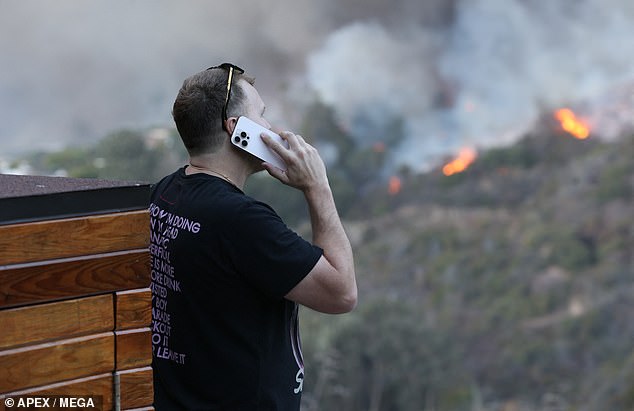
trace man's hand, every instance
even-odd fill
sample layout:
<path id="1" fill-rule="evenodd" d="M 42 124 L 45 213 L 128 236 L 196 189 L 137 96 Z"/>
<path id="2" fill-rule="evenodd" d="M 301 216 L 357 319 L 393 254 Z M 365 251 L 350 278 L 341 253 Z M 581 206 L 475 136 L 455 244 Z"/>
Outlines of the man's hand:
<path id="1" fill-rule="evenodd" d="M 288 142 L 289 147 L 287 148 L 272 139 L 264 133 L 260 136 L 265 144 L 272 150 L 278 154 L 287 165 L 287 170 L 283 171 L 269 163 L 263 163 L 263 167 L 273 176 L 285 184 L 299 189 L 304 192 L 329 186 L 326 170 L 324 163 L 316 149 L 305 141 L 302 136 L 293 133 L 289 131 L 279 133 L 282 138 Z"/>

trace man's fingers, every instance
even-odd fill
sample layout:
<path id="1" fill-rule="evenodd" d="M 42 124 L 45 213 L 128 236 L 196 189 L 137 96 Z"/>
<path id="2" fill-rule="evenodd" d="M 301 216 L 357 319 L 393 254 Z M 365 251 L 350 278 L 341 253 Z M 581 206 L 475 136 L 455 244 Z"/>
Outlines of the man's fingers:
<path id="1" fill-rule="evenodd" d="M 293 156 L 293 152 L 298 153 L 302 151 L 307 145 L 302 136 L 293 133 L 289 131 L 284 131 L 279 134 L 282 139 L 287 142 L 288 146 L 287 147 L 275 140 L 265 133 L 261 133 L 261 137 L 265 144 L 280 156 L 287 163 Z"/>
<path id="2" fill-rule="evenodd" d="M 268 135 L 266 133 L 262 133 L 261 136 L 262 141 L 271 149 L 280 156 L 285 161 L 288 157 L 288 150 L 281 144 L 273 139 Z"/>
<path id="3" fill-rule="evenodd" d="M 300 144 L 303 143 L 303 138 L 302 140 L 301 136 L 297 135 L 292 132 L 289 131 L 285 131 L 279 134 L 283 139 L 287 141 L 291 150 L 295 150 L 295 149 L 299 148 Z"/>
<path id="4" fill-rule="evenodd" d="M 288 177 L 284 171 L 273 165 L 269 163 L 265 162 L 261 164 L 267 172 L 272 176 L 276 178 L 284 183 L 288 182 Z"/>

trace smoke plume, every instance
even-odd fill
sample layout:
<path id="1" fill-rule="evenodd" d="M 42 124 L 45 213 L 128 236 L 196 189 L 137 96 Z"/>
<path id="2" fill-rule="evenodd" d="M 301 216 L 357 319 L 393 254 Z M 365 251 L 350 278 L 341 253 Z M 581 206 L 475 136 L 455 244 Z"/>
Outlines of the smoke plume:
<path id="1" fill-rule="evenodd" d="M 405 122 L 405 138 L 397 150 L 398 159 L 420 169 L 441 154 L 457 150 L 462 146 L 488 146 L 509 142 L 531 125 L 543 110 L 597 98 L 611 88 L 634 80 L 634 43 L 628 40 L 634 33 L 634 4 L 626 1 L 610 0 L 563 1 L 548 2 L 513 0 L 462 0 L 454 4 L 453 18 L 441 27 L 404 24 L 389 27 L 373 22 L 352 23 L 332 33 L 322 47 L 309 57 L 307 73 L 308 81 L 324 101 L 334 106 L 343 124 L 354 124 L 359 119 L 371 119 L 375 122 L 388 122 L 395 116 L 401 116 Z M 368 136 L 367 131 L 359 125 L 356 136 L 362 141 Z"/>
<path id="2" fill-rule="evenodd" d="M 255 76 L 273 123 L 286 127 L 298 126 L 302 104 L 316 96 L 335 109 L 337 117 L 361 142 L 374 143 L 390 122 L 402 120 L 404 136 L 400 145 L 391 148 L 395 161 L 421 167 L 464 146 L 485 146 L 508 143 L 526 129 L 543 110 L 593 99 L 609 100 L 605 93 L 634 80 L 634 3 L 628 0 L 393 0 L 349 0 L 343 1 L 277 0 L 266 2 L 235 1 L 224 5 L 198 0 L 179 2 L 139 0 L 132 2 L 62 0 L 54 2 L 1 0 L 0 11 L 0 154 L 36 149 L 58 149 L 67 145 L 93 141 L 115 129 L 126 127 L 171 126 L 171 103 L 184 77 L 225 60 L 242 66 Z"/>

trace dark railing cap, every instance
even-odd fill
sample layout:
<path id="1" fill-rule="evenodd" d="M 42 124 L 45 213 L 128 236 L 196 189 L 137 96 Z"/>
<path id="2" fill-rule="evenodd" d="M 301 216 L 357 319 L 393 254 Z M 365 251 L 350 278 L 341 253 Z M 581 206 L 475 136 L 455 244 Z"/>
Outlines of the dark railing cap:
<path id="1" fill-rule="evenodd" d="M 6 175 L 0 173 L 0 225 L 11 224 L 15 223 L 100 214 L 144 209 L 148 207 L 150 184 L 145 182 L 117 181 L 107 180 L 36 176 Z"/>

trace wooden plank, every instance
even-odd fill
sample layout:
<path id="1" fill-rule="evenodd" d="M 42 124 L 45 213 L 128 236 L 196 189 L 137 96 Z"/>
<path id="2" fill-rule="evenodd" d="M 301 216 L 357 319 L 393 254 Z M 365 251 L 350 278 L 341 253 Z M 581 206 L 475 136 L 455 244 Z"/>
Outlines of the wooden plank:
<path id="1" fill-rule="evenodd" d="M 118 252 L 71 259 L 55 260 L 51 262 L 8 266 L 0 269 L 0 307 L 8 307 L 75 297 L 92 295 L 115 291 L 149 286 L 150 278 L 149 253 L 146 249 Z"/>
<path id="2" fill-rule="evenodd" d="M 0 392 L 8 392 L 51 383 L 63 380 L 72 379 L 108 372 L 114 370 L 114 337 L 112 332 L 104 333 L 8 350 L 0 351 Z"/>
<path id="3" fill-rule="evenodd" d="M 146 327 L 150 325 L 151 321 L 152 311 L 151 291 L 148 287 L 144 289 L 130 290 L 117 292 L 115 297 L 116 303 L 116 329 L 119 330 L 134 328 Z"/>
<path id="4" fill-rule="evenodd" d="M 115 372 L 119 375 L 120 387 L 120 403 L 122 409 L 129 409 L 149 406 L 153 404 L 153 373 L 151 367 L 146 367 Z"/>
<path id="5" fill-rule="evenodd" d="M 71 396 L 81 396 L 102 397 L 102 410 L 111 410 L 113 405 L 113 373 L 105 373 L 97 375 L 51 384 L 43 386 L 34 387 L 24 390 L 11 392 L 4 394 L 0 394 L 0 403 L 7 397 L 23 395 L 36 396 L 64 395 Z"/>
<path id="6" fill-rule="evenodd" d="M 0 310 L 0 322 L 1 326 L 0 339 L 0 349 L 14 348 L 22 345 L 39 343 L 49 340 L 66 338 L 108 331 L 112 331 L 114 327 L 113 298 L 112 294 L 83 298 L 11 309 Z"/>
<path id="7" fill-rule="evenodd" d="M 151 332 L 149 327 L 129 330 L 115 331 L 116 347 L 116 369 L 120 370 L 143 367 L 151 364 L 152 357 L 151 344 Z"/>
<path id="8" fill-rule="evenodd" d="M 133 249 L 144 248 L 149 245 L 149 214 L 147 210 L 130 212 L 29 223 L 0 226 L 0 266 L 5 265 L 71 257 Z"/>

